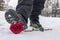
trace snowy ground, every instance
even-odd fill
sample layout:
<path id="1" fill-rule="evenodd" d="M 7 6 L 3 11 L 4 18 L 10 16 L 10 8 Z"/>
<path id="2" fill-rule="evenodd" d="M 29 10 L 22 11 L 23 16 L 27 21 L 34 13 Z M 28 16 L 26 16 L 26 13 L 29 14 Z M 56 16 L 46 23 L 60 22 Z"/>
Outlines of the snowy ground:
<path id="1" fill-rule="evenodd" d="M 20 34 L 15 34 L 11 33 L 11 31 L 9 29 L 10 24 L 7 23 L 4 17 L 4 13 L 6 12 L 0 12 L 0 16 L 1 14 L 0 19 L 0 40 L 60 40 L 60 18 L 56 18 L 48 17 L 38 16 L 41 18 L 39 20 L 44 28 L 52 28 L 54 30 L 50 31 L 40 32 L 41 31 L 28 32 L 23 32 Z"/>
<path id="2" fill-rule="evenodd" d="M 11 33 L 10 29 L 9 31 L 10 24 L 7 23 L 4 16 L 5 11 L 3 12 L 4 11 L 1 12 L 0 10 L 0 40 L 60 40 L 60 18 L 56 18 L 52 17 L 54 18 L 50 17 L 47 17 L 39 16 L 40 19 L 39 20 L 41 24 L 44 28 L 52 28 L 54 30 L 50 31 L 40 32 L 41 31 L 28 32 L 23 32 L 20 34 L 15 34 Z M 11 5 L 15 5 L 13 7 L 17 6 L 16 5 L 16 0 L 15 1 L 15 3 L 13 0 L 8 4 Z M 29 24 L 28 25 L 29 27 Z"/>

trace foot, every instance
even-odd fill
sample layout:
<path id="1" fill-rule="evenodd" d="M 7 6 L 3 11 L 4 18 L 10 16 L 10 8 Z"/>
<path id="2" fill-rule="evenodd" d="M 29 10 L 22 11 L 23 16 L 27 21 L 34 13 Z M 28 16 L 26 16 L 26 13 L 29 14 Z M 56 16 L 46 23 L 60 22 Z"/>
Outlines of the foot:
<path id="1" fill-rule="evenodd" d="M 41 30 L 39 31 L 44 32 L 44 28 L 38 23 L 31 23 L 30 27 L 31 26 L 34 27 L 36 29 Z"/>
<path id="2" fill-rule="evenodd" d="M 18 34 L 17 32 L 21 32 L 21 29 L 25 28 L 24 29 L 24 30 L 27 29 L 27 24 L 23 18 L 20 14 L 17 14 L 17 12 L 11 9 L 9 9 L 5 14 L 5 18 L 7 22 L 11 24 L 10 29 L 13 33 Z M 23 31 L 23 30 L 22 29 L 22 31 Z"/>

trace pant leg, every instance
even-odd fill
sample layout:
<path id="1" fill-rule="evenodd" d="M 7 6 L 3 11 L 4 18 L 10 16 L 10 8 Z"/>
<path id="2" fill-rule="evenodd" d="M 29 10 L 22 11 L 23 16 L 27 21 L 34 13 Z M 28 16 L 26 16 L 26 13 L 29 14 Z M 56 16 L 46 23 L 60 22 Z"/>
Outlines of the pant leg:
<path id="1" fill-rule="evenodd" d="M 30 14 L 30 19 L 33 23 L 37 23 L 38 22 L 39 24 L 39 14 L 41 14 L 41 11 L 44 7 L 45 0 L 34 0 L 33 3 L 33 8 L 31 16 Z"/>
<path id="2" fill-rule="evenodd" d="M 28 18 L 30 15 L 32 10 L 33 0 L 18 0 L 18 4 L 16 8 L 16 12 L 17 11 L 19 15 L 20 13 L 26 22 L 27 24 Z"/>

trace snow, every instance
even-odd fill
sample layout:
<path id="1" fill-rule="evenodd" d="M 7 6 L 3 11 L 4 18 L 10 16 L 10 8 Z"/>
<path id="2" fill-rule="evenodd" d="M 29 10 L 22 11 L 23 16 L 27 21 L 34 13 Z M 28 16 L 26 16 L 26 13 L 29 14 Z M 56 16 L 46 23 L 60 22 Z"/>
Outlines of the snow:
<path id="1" fill-rule="evenodd" d="M 0 40 L 60 40 L 60 18 L 56 17 L 49 17 L 39 16 L 39 20 L 41 24 L 44 28 L 52 28 L 53 30 L 42 32 L 38 31 L 30 32 L 23 32 L 19 34 L 14 34 L 9 30 L 10 24 L 6 22 L 5 17 L 4 18 L 5 11 L 0 11 Z M 28 22 L 29 29 L 30 28 L 29 24 L 30 25 Z M 12 3 L 13 3 L 13 2 L 12 1 Z M 16 5 L 15 4 L 15 6 L 16 6 Z M 29 20 L 29 22 L 30 22 L 30 21 Z"/>
<path id="2" fill-rule="evenodd" d="M 0 16 L 0 40 L 60 40 L 60 18 L 58 18 L 56 17 L 55 19 L 54 17 L 52 18 L 52 17 L 44 17 L 44 16 L 39 16 L 40 19 L 39 20 L 40 22 L 44 28 L 52 28 L 53 30 L 50 30 L 50 31 L 45 31 L 46 32 L 34 31 L 34 32 L 23 32 L 19 34 L 14 34 L 9 30 L 10 24 L 7 23 L 4 17 L 5 10 L 4 12 L 3 11 L 2 12 L 0 12 L 0 14 L 1 16 Z M 30 21 L 29 21 L 30 22 Z M 28 23 L 29 24 L 29 23 Z M 29 26 L 29 25 L 28 25 Z"/>

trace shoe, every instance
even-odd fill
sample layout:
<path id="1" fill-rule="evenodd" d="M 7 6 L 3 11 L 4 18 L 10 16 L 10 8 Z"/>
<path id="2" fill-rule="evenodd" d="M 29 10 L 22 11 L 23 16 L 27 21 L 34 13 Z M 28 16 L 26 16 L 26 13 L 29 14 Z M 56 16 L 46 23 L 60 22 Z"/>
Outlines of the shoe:
<path id="1" fill-rule="evenodd" d="M 6 11 L 5 16 L 6 21 L 11 24 L 10 29 L 14 34 L 17 34 L 21 32 L 21 30 L 22 32 L 24 28 L 24 30 L 27 29 L 27 24 L 23 18 L 22 15 L 18 14 L 17 12 L 12 9 L 8 9 L 10 10 Z M 18 25 L 18 26 L 17 27 L 17 25 Z"/>
<path id="2" fill-rule="evenodd" d="M 44 32 L 44 28 L 42 27 L 43 26 L 38 23 L 34 23 L 30 22 L 30 26 L 31 26 L 36 29 L 41 30 L 39 31 Z"/>

